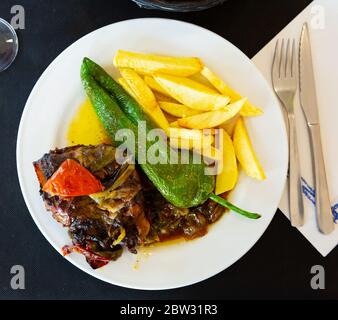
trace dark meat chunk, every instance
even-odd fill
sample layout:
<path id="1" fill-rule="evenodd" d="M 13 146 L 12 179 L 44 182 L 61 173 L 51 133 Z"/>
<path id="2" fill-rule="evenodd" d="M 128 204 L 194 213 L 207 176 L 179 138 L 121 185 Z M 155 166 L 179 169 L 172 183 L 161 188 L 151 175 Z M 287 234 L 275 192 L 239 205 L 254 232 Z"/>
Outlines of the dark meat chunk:
<path id="1" fill-rule="evenodd" d="M 34 163 L 34 167 L 42 189 L 44 185 L 65 160 L 70 159 L 77 161 L 99 179 L 106 189 L 98 194 L 88 196 L 66 197 L 53 196 L 40 190 L 47 210 L 52 212 L 53 218 L 68 229 L 73 245 L 64 247 L 62 251 L 66 254 L 77 252 L 85 256 L 89 264 L 94 268 L 99 268 L 120 257 L 125 246 L 131 253 L 137 253 L 137 248 L 142 245 L 183 237 L 188 240 L 203 236 L 208 232 L 208 225 L 217 221 L 224 214 L 224 208 L 210 200 L 201 206 L 195 208 L 185 209 L 178 208 L 167 202 L 160 193 L 138 167 L 128 164 L 119 164 L 115 159 L 115 148 L 109 145 L 102 144 L 97 146 L 77 146 L 53 150 Z"/>
<path id="2" fill-rule="evenodd" d="M 191 240 L 198 237 L 204 236 L 208 230 L 208 225 L 218 220 L 224 214 L 224 208 L 210 200 L 201 206 L 195 208 L 185 209 L 178 208 L 167 202 L 157 190 L 152 186 L 148 186 L 148 188 L 144 188 L 145 205 L 146 209 L 146 214 L 151 225 L 151 228 L 147 238 L 147 243 L 150 243 L 169 240 L 174 238 L 183 237 L 187 240 Z"/>
<path id="3" fill-rule="evenodd" d="M 109 145 L 102 144 L 97 146 L 76 146 L 53 150 L 46 154 L 39 160 L 33 163 L 35 169 L 41 186 L 43 186 L 46 182 L 66 159 L 72 159 L 77 161 L 103 182 L 113 178 L 116 173 L 117 173 L 120 166 L 115 160 L 115 148 Z"/>
<path id="4" fill-rule="evenodd" d="M 41 191 L 47 210 L 52 212 L 54 219 L 68 228 L 74 246 L 68 247 L 65 253 L 73 251 L 82 252 L 86 257 L 88 261 L 94 267 L 103 263 L 94 258 L 98 256 L 115 261 L 122 252 L 121 244 L 126 244 L 130 251 L 135 253 L 137 247 L 148 234 L 150 227 L 144 213 L 144 201 L 141 184 L 138 172 L 134 169 L 118 187 L 114 190 L 112 199 L 105 199 L 109 205 L 107 210 L 89 196 L 66 198 L 50 195 Z M 121 174 L 122 166 L 115 161 L 115 150 L 112 146 L 104 145 L 96 146 L 78 146 L 55 150 L 45 155 L 39 160 L 33 163 L 41 186 L 46 182 L 66 159 L 74 159 L 89 170 L 109 189 Z M 120 244 L 114 244 L 121 234 L 121 229 L 126 233 Z"/>
<path id="5" fill-rule="evenodd" d="M 182 228 L 183 232 L 185 238 L 191 240 L 195 238 L 204 236 L 207 232 L 208 224 L 206 217 L 202 214 L 199 214 L 189 213 L 185 218 L 182 224 Z"/>
<path id="6" fill-rule="evenodd" d="M 224 213 L 226 209 L 215 202 L 211 200 L 208 200 L 207 202 L 202 205 L 192 209 L 192 212 L 197 214 L 201 214 L 205 216 L 209 224 L 215 223 Z"/>

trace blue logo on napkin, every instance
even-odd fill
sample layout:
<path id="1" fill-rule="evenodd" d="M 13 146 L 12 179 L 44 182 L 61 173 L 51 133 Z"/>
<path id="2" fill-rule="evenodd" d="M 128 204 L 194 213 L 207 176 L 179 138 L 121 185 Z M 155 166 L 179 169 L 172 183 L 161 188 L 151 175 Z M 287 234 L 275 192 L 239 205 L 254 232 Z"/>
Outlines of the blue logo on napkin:
<path id="1" fill-rule="evenodd" d="M 337 223 L 338 219 L 338 204 L 336 204 L 332 207 L 332 211 L 334 216 L 334 222 Z"/>
<path id="2" fill-rule="evenodd" d="M 301 177 L 302 183 L 302 189 L 303 193 L 309 201 L 311 201 L 314 206 L 316 204 L 315 195 L 315 189 L 310 186 L 303 177 L 302 179 Z M 332 207 L 332 213 L 334 218 L 334 222 L 337 223 L 338 219 L 338 203 Z"/>

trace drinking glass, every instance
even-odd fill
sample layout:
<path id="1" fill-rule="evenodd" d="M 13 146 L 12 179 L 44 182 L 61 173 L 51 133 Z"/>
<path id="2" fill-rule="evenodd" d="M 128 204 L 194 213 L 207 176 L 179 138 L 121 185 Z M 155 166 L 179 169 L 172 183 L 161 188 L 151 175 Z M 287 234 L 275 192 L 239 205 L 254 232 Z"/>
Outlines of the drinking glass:
<path id="1" fill-rule="evenodd" d="M 5 20 L 0 18 L 0 72 L 1 72 L 5 70 L 11 65 L 15 58 L 17 54 L 18 50 L 18 39 L 15 31 L 11 25 L 6 21 Z"/>

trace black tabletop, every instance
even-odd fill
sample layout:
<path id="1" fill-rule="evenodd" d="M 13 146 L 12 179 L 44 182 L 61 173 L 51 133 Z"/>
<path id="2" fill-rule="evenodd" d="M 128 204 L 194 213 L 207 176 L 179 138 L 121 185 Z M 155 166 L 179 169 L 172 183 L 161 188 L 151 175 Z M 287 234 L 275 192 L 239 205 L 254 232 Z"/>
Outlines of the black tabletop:
<path id="1" fill-rule="evenodd" d="M 100 27 L 122 20 L 143 17 L 164 17 L 188 21 L 207 28 L 219 34 L 233 43 L 250 57 L 254 56 L 261 48 L 312 1 L 306 0 L 285 0 L 281 1 L 261 0 L 229 0 L 223 5 L 203 12 L 187 13 L 168 13 L 141 9 L 129 0 L 22 0 L 18 2 L 25 8 L 25 30 L 18 30 L 20 45 L 18 57 L 12 66 L 6 71 L 0 74 L 0 140 L 3 150 L 0 155 L 0 298 L 5 299 L 179 299 L 293 298 L 338 298 L 338 250 L 334 251 L 324 259 L 299 232 L 291 227 L 289 222 L 281 212 L 277 212 L 269 228 L 251 251 L 225 271 L 207 280 L 193 286 L 172 290 L 156 292 L 125 289 L 102 282 L 84 273 L 65 260 L 56 252 L 39 231 L 32 219 L 23 200 L 17 178 L 15 149 L 19 122 L 25 103 L 34 84 L 45 69 L 61 51 L 84 35 Z M 11 275 L 10 270 L 13 265 L 22 265 L 25 270 L 25 290 L 13 290 L 10 285 Z M 326 290 L 313 290 L 310 284 L 312 276 L 311 269 L 315 265 L 322 265 L 325 270 Z M 12 16 L 10 9 L 19 1 L 9 0 L 0 0 L 0 17 L 10 20 Z"/>

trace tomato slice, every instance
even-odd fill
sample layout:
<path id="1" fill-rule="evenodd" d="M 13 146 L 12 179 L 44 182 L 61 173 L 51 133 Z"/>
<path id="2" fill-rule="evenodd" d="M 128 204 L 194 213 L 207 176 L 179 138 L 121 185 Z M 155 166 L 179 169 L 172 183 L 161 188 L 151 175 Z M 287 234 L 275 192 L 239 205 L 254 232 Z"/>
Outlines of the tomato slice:
<path id="1" fill-rule="evenodd" d="M 89 171 L 77 162 L 77 161 L 70 159 L 66 159 L 61 165 L 51 178 L 47 181 L 43 187 L 43 191 L 52 195 L 56 195 L 65 197 L 69 197 L 89 195 L 95 193 L 102 191 L 104 188 L 100 181 Z"/>

